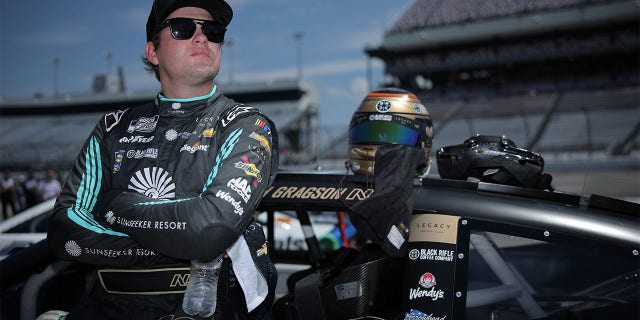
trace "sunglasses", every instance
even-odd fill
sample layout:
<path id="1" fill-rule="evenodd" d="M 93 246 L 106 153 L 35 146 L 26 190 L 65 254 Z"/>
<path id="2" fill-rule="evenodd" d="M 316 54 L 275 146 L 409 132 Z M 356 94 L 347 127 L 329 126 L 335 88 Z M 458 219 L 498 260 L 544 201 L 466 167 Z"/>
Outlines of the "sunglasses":
<path id="1" fill-rule="evenodd" d="M 207 38 L 209 42 L 218 43 L 222 43 L 224 40 L 224 35 L 226 31 L 225 26 L 218 22 L 207 20 L 202 20 L 187 18 L 172 18 L 166 20 L 158 26 L 157 32 L 158 32 L 168 26 L 170 29 L 172 37 L 177 40 L 188 40 L 192 38 L 195 33 L 197 24 L 200 24 L 203 33 Z"/>

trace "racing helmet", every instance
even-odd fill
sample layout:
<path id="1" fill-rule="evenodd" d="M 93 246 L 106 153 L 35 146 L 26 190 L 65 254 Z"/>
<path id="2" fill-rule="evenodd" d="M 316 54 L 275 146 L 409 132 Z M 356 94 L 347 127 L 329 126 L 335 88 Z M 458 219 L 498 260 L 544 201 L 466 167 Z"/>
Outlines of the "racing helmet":
<path id="1" fill-rule="evenodd" d="M 427 173 L 430 161 L 429 156 L 431 151 L 433 134 L 433 127 L 431 117 L 427 109 L 413 93 L 399 88 L 385 88 L 370 93 L 363 99 L 359 107 L 353 115 L 349 127 L 349 160 L 346 165 L 355 174 L 373 176 L 375 157 L 378 147 L 383 144 L 398 144 L 421 148 L 425 152 L 426 164 L 416 167 L 416 174 L 421 175 Z"/>
<path id="2" fill-rule="evenodd" d="M 440 177 L 445 179 L 466 180 L 470 177 L 480 180 L 478 181 L 546 190 L 553 190 L 551 183 L 552 177 L 548 174 L 543 174 L 544 160 L 540 154 L 518 147 L 513 140 L 509 139 L 505 136 L 476 135 L 467 139 L 461 144 L 442 147 L 436 152 L 437 166 Z"/>

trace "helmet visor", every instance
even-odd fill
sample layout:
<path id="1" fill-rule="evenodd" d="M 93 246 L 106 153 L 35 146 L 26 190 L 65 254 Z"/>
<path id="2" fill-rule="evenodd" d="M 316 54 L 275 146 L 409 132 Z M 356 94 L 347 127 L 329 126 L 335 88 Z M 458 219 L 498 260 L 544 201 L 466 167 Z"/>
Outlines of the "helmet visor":
<path id="1" fill-rule="evenodd" d="M 420 133 L 419 128 L 412 128 L 393 120 L 391 121 L 353 121 L 350 127 L 350 143 L 354 144 L 369 143 L 385 143 L 400 144 L 410 146 L 417 146 L 420 140 Z"/>

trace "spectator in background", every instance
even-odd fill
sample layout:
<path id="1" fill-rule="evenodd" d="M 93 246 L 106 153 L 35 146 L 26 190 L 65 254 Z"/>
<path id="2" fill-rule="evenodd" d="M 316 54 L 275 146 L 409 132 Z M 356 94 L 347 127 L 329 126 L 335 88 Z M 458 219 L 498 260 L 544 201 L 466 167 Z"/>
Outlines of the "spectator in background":
<path id="1" fill-rule="evenodd" d="M 57 180 L 55 170 L 49 169 L 46 174 L 46 178 L 40 183 L 39 190 L 40 195 L 42 201 L 52 198 L 57 197 L 60 191 L 61 187 L 61 183 Z"/>
<path id="2" fill-rule="evenodd" d="M 29 208 L 39 203 L 40 196 L 39 193 L 39 180 L 35 177 L 35 173 L 32 169 L 28 173 L 27 179 L 23 183 L 23 188 L 25 195 L 25 199 L 26 207 Z"/>
<path id="3" fill-rule="evenodd" d="M 21 174 L 14 178 L 14 182 L 16 187 L 16 200 L 15 200 L 17 212 L 21 212 L 27 208 L 26 203 L 25 192 L 23 186 L 26 178 L 24 174 Z"/>
<path id="4" fill-rule="evenodd" d="M 17 213 L 16 203 L 17 199 L 16 188 L 16 183 L 14 179 L 10 170 L 5 170 L 3 176 L 1 183 L 1 194 L 0 198 L 2 205 L 3 214 L 0 218 L 5 219 L 9 218 L 10 216 L 8 209 L 9 207 L 11 210 L 11 216 Z"/>

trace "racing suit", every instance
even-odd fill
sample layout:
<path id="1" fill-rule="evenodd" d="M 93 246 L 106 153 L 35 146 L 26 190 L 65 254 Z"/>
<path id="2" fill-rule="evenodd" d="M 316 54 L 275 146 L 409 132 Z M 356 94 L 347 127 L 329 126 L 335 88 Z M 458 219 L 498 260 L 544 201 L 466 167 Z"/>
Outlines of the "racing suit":
<path id="1" fill-rule="evenodd" d="M 47 241 L 52 252 L 60 258 L 98 266 L 91 294 L 71 311 L 68 318 L 191 319 L 180 314 L 190 259 L 208 261 L 226 252 L 218 288 L 218 307 L 214 315 L 216 319 L 228 319 L 222 313 L 244 312 L 256 318 L 267 317 L 273 299 L 277 274 L 267 254 L 263 228 L 252 219 L 263 193 L 277 173 L 278 147 L 276 128 L 270 119 L 253 107 L 237 103 L 218 92 L 215 85 L 208 95 L 190 99 L 167 99 L 159 93 L 154 102 L 137 107 L 109 113 L 101 118 L 86 141 L 57 199 L 49 225 Z"/>

